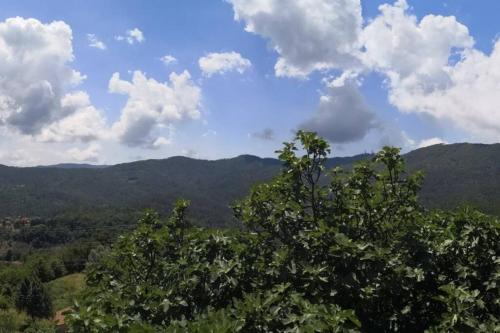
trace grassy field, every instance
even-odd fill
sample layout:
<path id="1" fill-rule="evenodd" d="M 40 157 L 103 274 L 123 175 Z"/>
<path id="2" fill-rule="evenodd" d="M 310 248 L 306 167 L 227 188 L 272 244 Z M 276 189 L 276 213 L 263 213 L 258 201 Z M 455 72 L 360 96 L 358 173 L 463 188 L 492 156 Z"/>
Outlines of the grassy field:
<path id="1" fill-rule="evenodd" d="M 47 284 L 47 286 L 52 297 L 55 312 L 56 311 L 73 305 L 73 300 L 79 293 L 84 288 L 85 282 L 85 275 L 80 273 L 77 273 L 65 276 L 52 281 Z"/>

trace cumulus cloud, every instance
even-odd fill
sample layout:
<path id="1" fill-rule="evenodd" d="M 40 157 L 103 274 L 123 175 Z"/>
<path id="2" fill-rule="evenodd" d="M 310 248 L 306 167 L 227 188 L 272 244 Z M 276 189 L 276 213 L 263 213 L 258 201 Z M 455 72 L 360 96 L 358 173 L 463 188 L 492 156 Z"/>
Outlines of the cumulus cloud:
<path id="1" fill-rule="evenodd" d="M 26 19 L 18 17 L 8 19 L 0 23 L 0 125 L 6 126 L 25 135 L 35 135 L 40 133 L 44 127 L 60 120 L 78 110 L 70 105 L 64 105 L 63 101 L 72 95 L 66 95 L 67 91 L 84 79 L 83 75 L 71 68 L 70 63 L 74 60 L 72 45 L 72 30 L 66 23 L 60 21 L 44 24 L 35 19 Z"/>
<path id="2" fill-rule="evenodd" d="M 474 48 L 474 42 L 467 27 L 459 22 L 452 16 L 448 17 L 428 15 L 419 20 L 413 15 L 408 14 L 408 6 L 405 0 L 399 0 L 393 5 L 384 5 L 380 7 L 381 14 L 364 29 L 362 39 L 366 49 L 363 59 L 367 67 L 385 74 L 389 82 L 389 101 L 403 112 L 413 112 L 426 114 L 440 120 L 451 121 L 483 140 L 497 140 L 500 135 L 500 113 L 496 107 L 500 102 L 500 97 L 497 92 L 500 87 L 500 42 L 496 42 L 492 52 L 488 55 Z"/>
<path id="3" fill-rule="evenodd" d="M 112 127 L 113 132 L 122 143 L 131 146 L 142 146 L 155 149 L 155 143 L 162 142 L 154 131 L 162 128 L 166 128 L 185 119 L 198 119 L 200 116 L 201 90 L 191 79 L 189 72 L 185 71 L 179 74 L 174 73 L 170 74 L 170 82 L 162 83 L 150 78 L 148 79 L 145 74 L 139 71 L 134 71 L 132 81 L 121 80 L 119 73 L 114 73 L 109 82 L 109 92 L 127 95 L 128 99 L 119 119 Z"/>
<path id="4" fill-rule="evenodd" d="M 167 54 L 160 58 L 160 59 L 164 64 L 164 65 L 168 66 L 169 65 L 174 64 L 178 61 L 177 60 L 174 56 Z"/>
<path id="5" fill-rule="evenodd" d="M 88 147 L 81 149 L 75 147 L 68 150 L 67 153 L 71 158 L 77 161 L 82 162 L 97 162 L 99 158 L 99 154 L 101 149 L 101 146 L 97 143 L 93 143 L 88 146 Z"/>
<path id="6" fill-rule="evenodd" d="M 418 22 L 416 16 L 407 14 L 408 4 L 403 0 L 399 0 L 393 5 L 385 4 L 379 7 L 381 14 L 364 28 L 361 38 L 365 51 L 362 56 L 365 64 L 368 68 L 376 70 L 386 74 L 395 86 L 406 86 L 429 81 L 430 88 L 447 84 L 446 69 L 452 51 L 472 47 L 474 42 L 468 31 L 467 27 L 458 22 L 455 17 L 448 17 L 428 15 Z"/>
<path id="7" fill-rule="evenodd" d="M 96 48 L 102 50 L 106 50 L 107 48 L 106 44 L 99 39 L 95 34 L 87 34 L 87 38 L 89 43 L 89 47 L 94 48 Z"/>
<path id="8" fill-rule="evenodd" d="M 125 41 L 129 44 L 141 43 L 145 41 L 145 38 L 143 32 L 137 28 L 132 28 L 134 29 L 127 30 L 125 36 L 120 35 L 115 37 L 116 40 L 121 41 Z"/>
<path id="9" fill-rule="evenodd" d="M 242 57 L 240 53 L 234 52 L 227 52 L 225 53 L 211 53 L 199 59 L 199 66 L 204 76 L 209 77 L 215 74 L 223 74 L 231 71 L 235 71 L 241 74 L 251 67 L 251 62 L 247 59 Z"/>
<path id="10" fill-rule="evenodd" d="M 162 146 L 169 145 L 171 144 L 171 140 L 164 137 L 159 137 L 155 139 L 155 140 L 152 144 L 152 145 L 154 148 L 158 148 Z"/>
<path id="11" fill-rule="evenodd" d="M 374 131 L 379 137 L 379 143 L 377 149 L 386 146 L 399 147 L 404 152 L 411 150 L 415 148 L 416 143 L 407 133 L 394 123 L 390 122 L 384 122 L 378 121 L 376 127 Z"/>
<path id="12" fill-rule="evenodd" d="M 16 149 L 16 150 L 3 153 L 0 153 L 0 164 L 11 166 L 18 166 L 22 167 L 39 163 L 39 159 L 35 158 L 32 153 L 23 149 Z"/>
<path id="13" fill-rule="evenodd" d="M 315 70 L 321 70 L 333 68 L 344 68 L 356 66 L 358 62 L 357 55 L 359 51 L 359 37 L 362 27 L 361 4 L 359 0 L 303 0 L 299 1 L 279 0 L 226 0 L 232 4 L 236 20 L 244 21 L 246 31 L 260 35 L 268 40 L 279 56 L 275 69 L 277 76 L 303 77 Z"/>
<path id="14" fill-rule="evenodd" d="M 261 131 L 255 132 L 250 134 L 251 137 L 263 140 L 267 140 L 271 141 L 275 139 L 275 134 L 273 129 L 269 128 L 266 128 Z"/>
<path id="15" fill-rule="evenodd" d="M 407 13 L 408 7 L 406 1 L 400 0 L 393 5 L 384 5 L 380 7 L 381 14 L 364 29 L 362 38 L 366 51 L 363 55 L 364 62 L 368 68 L 381 72 L 388 77 L 390 102 L 403 112 L 414 112 L 428 114 L 438 119 L 451 120 L 463 128 L 482 136 L 500 135 L 500 114 L 493 105 L 500 103 L 500 98 L 496 92 L 500 84 L 496 83 L 500 77 L 500 44 L 496 44 L 492 54 L 488 56 L 473 48 L 474 40 L 470 35 L 467 27 L 457 21 L 455 17 L 428 15 L 418 21 L 416 17 Z M 455 56 L 457 62 L 450 61 Z"/>
<path id="16" fill-rule="evenodd" d="M 321 96 L 318 108 L 312 117 L 303 122 L 298 128 L 316 132 L 321 136 L 333 143 L 344 143 L 356 141 L 362 139 L 371 129 L 376 127 L 375 116 L 366 103 L 358 88 L 355 84 L 350 83 L 339 87 L 331 87 L 328 94 Z"/>
<path id="17" fill-rule="evenodd" d="M 439 119 L 447 119 L 451 120 L 462 128 L 472 133 L 483 140 L 497 140 L 500 136 L 500 113 L 497 107 L 500 103 L 500 97 L 498 93 L 500 86 L 500 42 L 497 42 L 491 54 L 487 55 L 477 50 L 468 50 L 464 53 L 462 58 L 456 65 L 447 67 L 447 78 L 449 82 L 446 86 L 428 90 L 397 89 L 392 98 L 393 103 L 402 110 L 408 112 L 417 112 L 429 114 Z"/>
<path id="18" fill-rule="evenodd" d="M 107 131 L 105 119 L 101 112 L 94 107 L 91 103 L 88 94 L 82 91 L 67 95 L 61 100 L 62 110 L 68 110 L 69 115 L 43 128 L 39 134 L 34 137 L 39 141 L 44 142 L 66 142 L 79 141 L 86 142 L 105 138 Z"/>
<path id="19" fill-rule="evenodd" d="M 315 70 L 341 70 L 341 75 L 327 82 L 329 87 L 339 87 L 366 73 L 373 72 L 380 73 L 386 77 L 389 102 L 403 113 L 421 113 L 446 122 L 450 121 L 483 140 L 497 140 L 500 135 L 500 113 L 495 106 L 500 104 L 500 96 L 497 92 L 500 86 L 500 42 L 496 41 L 491 55 L 474 48 L 474 40 L 467 27 L 452 16 L 427 15 L 419 19 L 413 14 L 406 0 L 398 0 L 390 4 L 384 4 L 379 7 L 380 14 L 363 26 L 360 0 L 306 0 L 296 1 L 274 0 L 265 1 L 255 0 L 226 0 L 232 4 L 236 20 L 243 21 L 247 31 L 257 34 L 268 40 L 278 55 L 275 70 L 277 76 L 305 77 Z"/>

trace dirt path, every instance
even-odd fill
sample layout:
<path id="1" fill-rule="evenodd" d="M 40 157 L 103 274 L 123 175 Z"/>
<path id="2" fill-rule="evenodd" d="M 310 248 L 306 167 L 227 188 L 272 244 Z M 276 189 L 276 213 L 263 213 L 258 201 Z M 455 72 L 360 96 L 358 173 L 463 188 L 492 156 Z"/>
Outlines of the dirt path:
<path id="1" fill-rule="evenodd" d="M 70 310 L 72 309 L 69 307 L 67 307 L 56 312 L 56 313 L 53 318 L 55 322 L 58 329 L 58 332 L 65 332 L 65 318 L 64 314 Z"/>

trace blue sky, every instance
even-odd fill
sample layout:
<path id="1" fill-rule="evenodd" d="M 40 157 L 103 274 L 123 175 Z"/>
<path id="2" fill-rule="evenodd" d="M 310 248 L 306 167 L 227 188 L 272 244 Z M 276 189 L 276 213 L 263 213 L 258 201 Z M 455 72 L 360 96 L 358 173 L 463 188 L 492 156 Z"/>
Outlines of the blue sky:
<path id="1" fill-rule="evenodd" d="M 335 155 L 350 155 L 376 150 L 386 144 L 400 146 L 406 151 L 433 143 L 474 142 L 496 143 L 500 137 L 500 112 L 495 111 L 497 80 L 495 66 L 497 59 L 492 55 L 500 28 L 497 15 L 500 9 L 499 1 L 396 1 L 316 0 L 146 1 L 6 1 L 0 3 L 0 157 L 0 164 L 31 165 L 67 162 L 110 163 L 182 155 L 211 159 L 231 157 L 246 153 L 270 157 L 297 128 L 316 130 L 331 141 Z M 69 68 L 85 78 L 71 86 L 72 78 L 63 77 Z M 129 88 L 135 72 L 146 80 Z M 179 74 L 182 87 L 175 88 L 171 73 Z M 90 33 L 106 48 L 91 47 Z M 51 93 L 49 107 L 43 109 L 41 97 Z M 136 28 L 144 39 L 130 37 L 127 33 Z M 160 59 L 166 55 L 174 56 L 175 62 L 166 64 Z M 278 68 L 279 58 L 289 66 L 281 72 Z M 73 49 L 56 61 L 53 56 L 69 49 Z M 350 73 L 346 80 L 335 81 L 343 73 Z M 208 67 L 203 69 L 199 62 L 204 56 Z M 51 26 L 53 21 L 63 22 L 64 26 Z M 111 79 L 116 72 L 119 76 L 112 85 Z M 16 53 L 22 60 L 11 58 Z M 328 10 L 314 10 L 323 6 Z"/>

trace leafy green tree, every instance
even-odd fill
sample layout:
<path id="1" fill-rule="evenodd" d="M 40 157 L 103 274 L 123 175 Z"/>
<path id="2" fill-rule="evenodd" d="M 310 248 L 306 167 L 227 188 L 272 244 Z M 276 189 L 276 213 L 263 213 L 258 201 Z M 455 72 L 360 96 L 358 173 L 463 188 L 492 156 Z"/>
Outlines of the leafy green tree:
<path id="1" fill-rule="evenodd" d="M 17 309 L 24 311 L 32 317 L 41 318 L 47 318 L 51 317 L 53 313 L 52 302 L 49 294 L 46 289 L 37 276 L 34 275 L 24 278 L 20 284 L 15 303 Z"/>
<path id="2" fill-rule="evenodd" d="M 27 318 L 26 314 L 17 312 L 11 309 L 12 310 L 0 310 L 0 333 L 7 333 L 18 332 L 25 324 Z"/>
<path id="3" fill-rule="evenodd" d="M 66 268 L 61 258 L 59 257 L 55 257 L 51 262 L 51 268 L 53 272 L 55 278 L 61 277 L 65 275 L 66 275 Z"/>
<path id="4" fill-rule="evenodd" d="M 68 319 L 73 332 L 133 332 L 141 329 L 174 332 L 459 332 L 494 332 L 500 330 L 498 315 L 500 311 L 500 225 L 498 220 L 469 209 L 452 212 L 429 212 L 420 207 L 417 196 L 422 179 L 422 174 L 408 175 L 398 149 L 386 147 L 371 160 L 355 165 L 352 170 L 325 170 L 326 159 L 330 152 L 328 144 L 314 133 L 298 132 L 296 139 L 278 152 L 283 165 L 282 172 L 273 181 L 255 186 L 247 197 L 234 206 L 235 215 L 245 226 L 246 230 L 206 230 L 190 226 L 185 219 L 188 202 L 180 200 L 168 220 L 149 210 L 140 221 L 136 230 L 119 238 L 108 255 L 89 268 L 86 293 Z"/>
<path id="5" fill-rule="evenodd" d="M 33 271 L 38 277 L 42 282 L 47 282 L 53 280 L 55 277 L 53 269 L 50 262 L 49 262 L 44 258 L 38 258 L 33 264 L 32 269 Z"/>
<path id="6" fill-rule="evenodd" d="M 61 255 L 61 258 L 67 272 L 69 274 L 83 271 L 89 255 L 91 248 L 96 245 L 88 242 L 76 242 L 63 248 Z"/>

